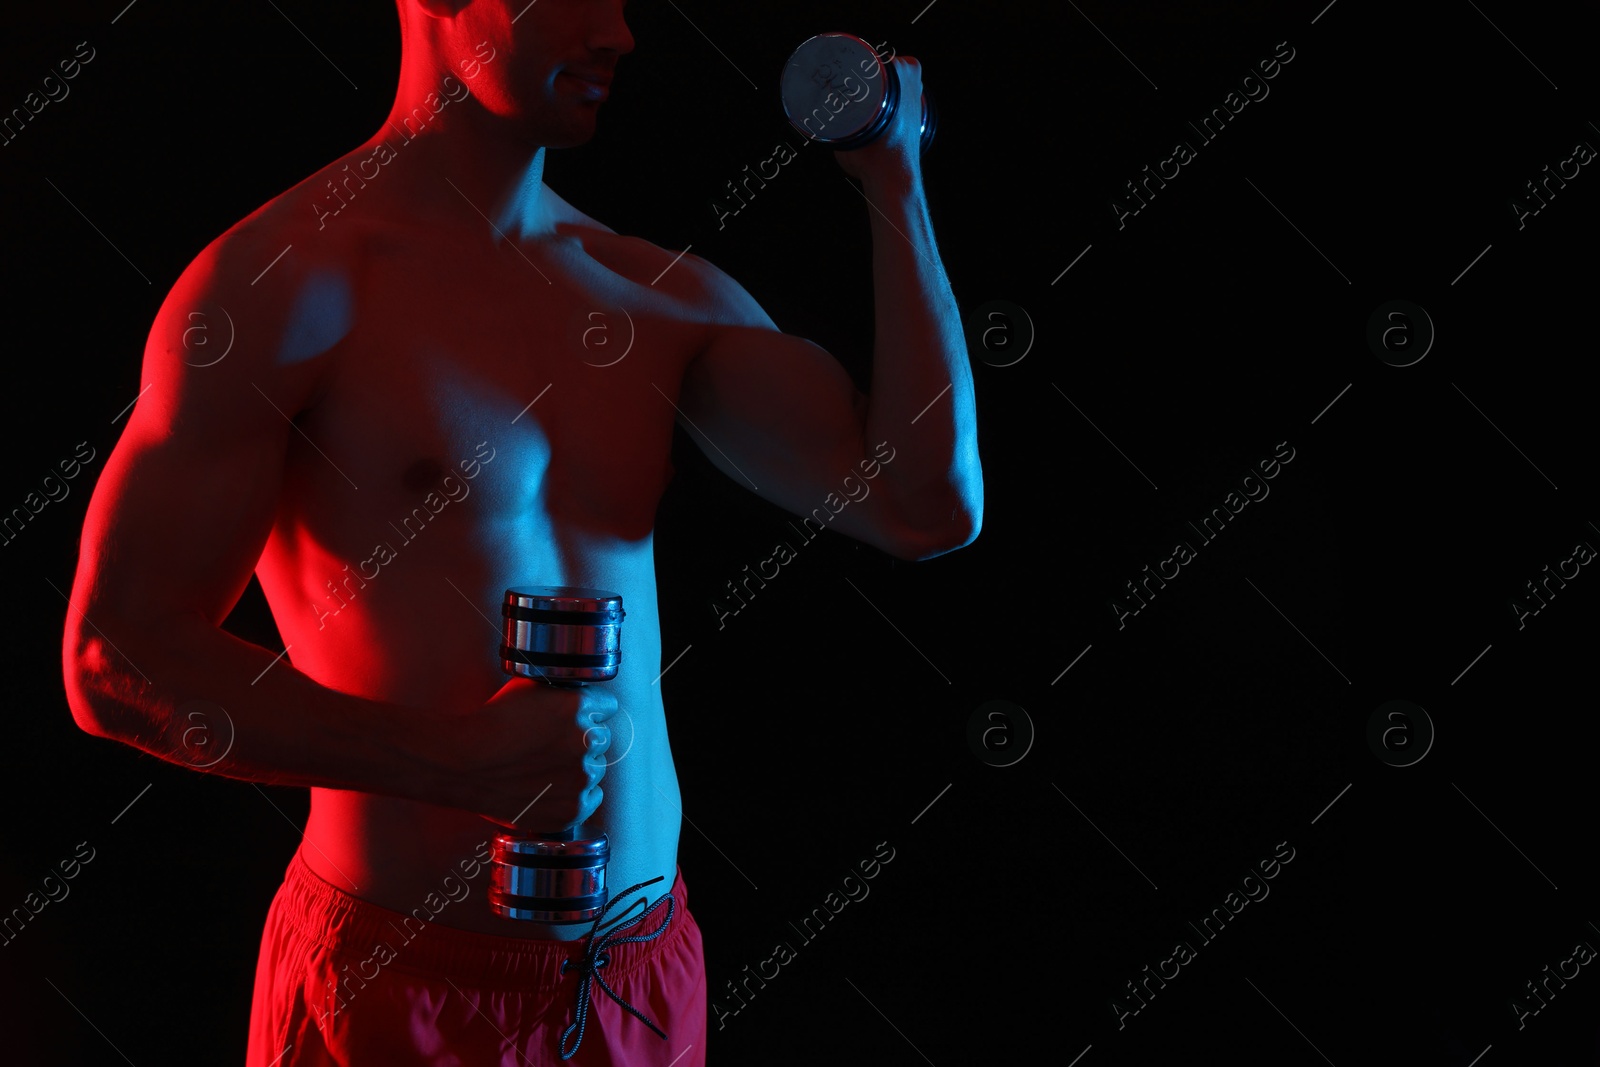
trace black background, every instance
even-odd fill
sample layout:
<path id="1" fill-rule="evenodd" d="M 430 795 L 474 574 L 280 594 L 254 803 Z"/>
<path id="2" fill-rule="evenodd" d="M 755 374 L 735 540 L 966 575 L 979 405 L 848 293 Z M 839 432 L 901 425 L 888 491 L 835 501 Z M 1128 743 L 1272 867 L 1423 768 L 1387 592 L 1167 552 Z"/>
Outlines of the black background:
<path id="1" fill-rule="evenodd" d="M 786 535 L 785 514 L 717 473 L 680 432 L 657 538 L 664 655 L 694 647 L 663 680 L 687 815 L 679 857 L 705 939 L 712 995 L 762 959 L 882 841 L 895 860 L 709 1042 L 714 1063 L 1014 1062 L 1147 1063 L 1168 1055 L 1252 1063 L 1594 1064 L 1600 980 L 1588 966 L 1519 1031 L 1510 1001 L 1583 939 L 1600 946 L 1593 857 L 1594 584 L 1587 567 L 1519 631 L 1509 600 L 1583 540 L 1600 545 L 1592 437 L 1595 178 L 1588 166 L 1519 231 L 1509 200 L 1581 140 L 1597 145 L 1591 26 L 1509 5 L 1235 4 L 892 4 L 634 0 L 628 15 L 636 37 L 591 145 L 551 155 L 548 183 L 613 229 L 702 254 L 739 279 L 786 331 L 815 339 L 866 381 L 873 322 L 867 208 L 829 157 L 811 148 L 719 233 L 711 198 L 790 134 L 776 103 L 776 70 L 804 36 L 843 28 L 919 58 L 942 120 L 924 175 L 943 260 L 969 326 L 991 299 L 1022 306 L 1037 332 L 1026 358 L 1005 368 L 974 359 L 986 493 L 983 535 L 966 550 L 911 565 L 828 532 L 719 632 L 711 599 Z M 8 637 L 0 911 L 9 912 L 85 839 L 97 856 L 0 954 L 0 1010 L 10 1062 L 234 1063 L 243 1055 L 260 925 L 306 814 L 306 793 L 202 776 L 78 732 L 64 700 L 58 651 L 85 504 L 139 386 L 139 353 L 165 289 L 213 236 L 368 135 L 387 113 L 398 68 L 398 28 L 391 3 L 112 3 L 7 14 L 0 105 L 9 112 L 85 39 L 97 57 L 1 154 L 8 404 L 0 508 L 16 506 L 84 439 L 100 458 L 0 551 Z M 1120 631 L 1109 602 L 1282 441 L 1295 450 L 1270 489 Z M 1254 102 L 1120 230 L 1109 202 L 1284 40 L 1295 55 Z M 1111 1003 L 1282 841 L 1295 851 L 1270 888 L 1120 1030 Z M 1368 315 L 1394 298 L 1425 307 L 1438 337 L 1420 364 L 1392 367 L 1367 346 Z M 1420 763 L 1391 768 L 1367 744 L 1368 716 L 1392 698 L 1425 707 L 1437 735 Z M 991 698 L 1024 707 L 1037 736 L 1015 766 L 987 767 L 967 745 L 969 718 Z M 254 584 L 228 628 L 273 650 L 282 647 Z"/>

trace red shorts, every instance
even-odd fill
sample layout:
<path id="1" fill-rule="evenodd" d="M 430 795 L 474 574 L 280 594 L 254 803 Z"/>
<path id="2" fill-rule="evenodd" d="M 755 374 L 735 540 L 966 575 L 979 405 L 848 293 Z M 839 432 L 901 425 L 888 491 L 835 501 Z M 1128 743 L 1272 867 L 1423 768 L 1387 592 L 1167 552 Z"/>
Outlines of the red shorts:
<path id="1" fill-rule="evenodd" d="M 653 940 L 606 945 L 594 974 L 668 1036 L 663 1038 L 605 993 L 597 980 L 575 967 L 585 959 L 586 942 L 535 940 L 481 934 L 417 920 L 352 896 L 314 875 L 296 852 L 267 917 L 255 979 L 247 1067 L 422 1067 L 541 1067 L 548 1064 L 704 1067 L 707 996 L 701 933 L 690 913 L 680 868 L 667 903 L 617 937 L 649 935 L 673 908 L 666 930 Z M 559 1055 L 579 1038 L 576 1030 L 562 1038 L 575 1019 L 581 984 L 591 990 L 579 1050 L 569 1061 Z M 487 906 L 481 884 L 455 906 Z"/>

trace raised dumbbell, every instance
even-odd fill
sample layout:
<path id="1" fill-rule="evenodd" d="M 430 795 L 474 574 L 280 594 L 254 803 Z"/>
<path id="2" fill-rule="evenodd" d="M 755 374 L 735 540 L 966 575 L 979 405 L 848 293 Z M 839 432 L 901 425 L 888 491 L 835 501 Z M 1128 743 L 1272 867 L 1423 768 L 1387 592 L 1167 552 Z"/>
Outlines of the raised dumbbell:
<path id="1" fill-rule="evenodd" d="M 901 85 L 894 64 L 881 62 L 875 49 L 863 39 L 846 33 L 825 33 L 811 37 L 796 48 L 787 61 L 780 80 L 780 93 L 784 110 L 791 124 L 808 138 L 839 150 L 853 150 L 872 142 L 888 126 L 900 105 Z M 933 141 L 936 125 L 936 112 L 928 92 L 922 92 L 920 150 L 925 153 Z"/>

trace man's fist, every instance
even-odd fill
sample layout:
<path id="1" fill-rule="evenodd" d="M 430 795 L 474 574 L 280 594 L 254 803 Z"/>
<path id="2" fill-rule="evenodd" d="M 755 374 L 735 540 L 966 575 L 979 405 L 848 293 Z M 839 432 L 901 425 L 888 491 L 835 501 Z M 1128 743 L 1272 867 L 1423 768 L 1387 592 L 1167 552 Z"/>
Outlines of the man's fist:
<path id="1" fill-rule="evenodd" d="M 617 696 L 603 683 L 562 689 L 526 677 L 513 677 L 479 709 L 451 720 L 450 763 L 461 779 L 462 806 L 511 829 L 549 833 L 579 824 L 593 814 L 604 796 L 599 783 L 604 774 L 611 735 L 606 723 L 618 710 Z"/>
<path id="2" fill-rule="evenodd" d="M 846 173 L 866 185 L 881 181 L 902 181 L 920 174 L 922 104 L 923 86 L 920 63 L 913 57 L 901 54 L 891 61 L 899 82 L 900 92 L 895 114 L 882 132 L 864 147 L 846 151 L 835 151 L 834 156 Z M 887 70 L 880 76 L 889 77 Z"/>

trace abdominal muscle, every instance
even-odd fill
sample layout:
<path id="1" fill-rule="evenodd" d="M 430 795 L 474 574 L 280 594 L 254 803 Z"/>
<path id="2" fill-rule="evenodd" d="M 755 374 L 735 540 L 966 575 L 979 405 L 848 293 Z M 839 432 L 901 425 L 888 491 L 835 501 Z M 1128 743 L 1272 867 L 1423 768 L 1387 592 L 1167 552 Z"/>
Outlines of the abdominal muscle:
<path id="1" fill-rule="evenodd" d="M 312 788 L 310 816 L 300 852 L 304 861 L 322 880 L 365 901 L 423 920 L 484 934 L 570 941 L 587 935 L 592 922 L 553 925 L 500 918 L 491 911 L 488 900 L 493 865 L 484 862 L 494 835 L 507 829 L 469 812 L 402 799 L 327 788 Z M 679 792 L 660 700 L 621 701 L 613 732 L 612 761 L 601 784 L 604 798 L 596 813 L 582 825 L 588 836 L 605 833 L 611 846 L 605 882 L 615 904 L 606 916 L 607 923 L 639 898 L 651 902 L 670 891 L 674 879 L 681 812 Z M 660 881 L 617 901 L 623 889 L 659 877 Z"/>

